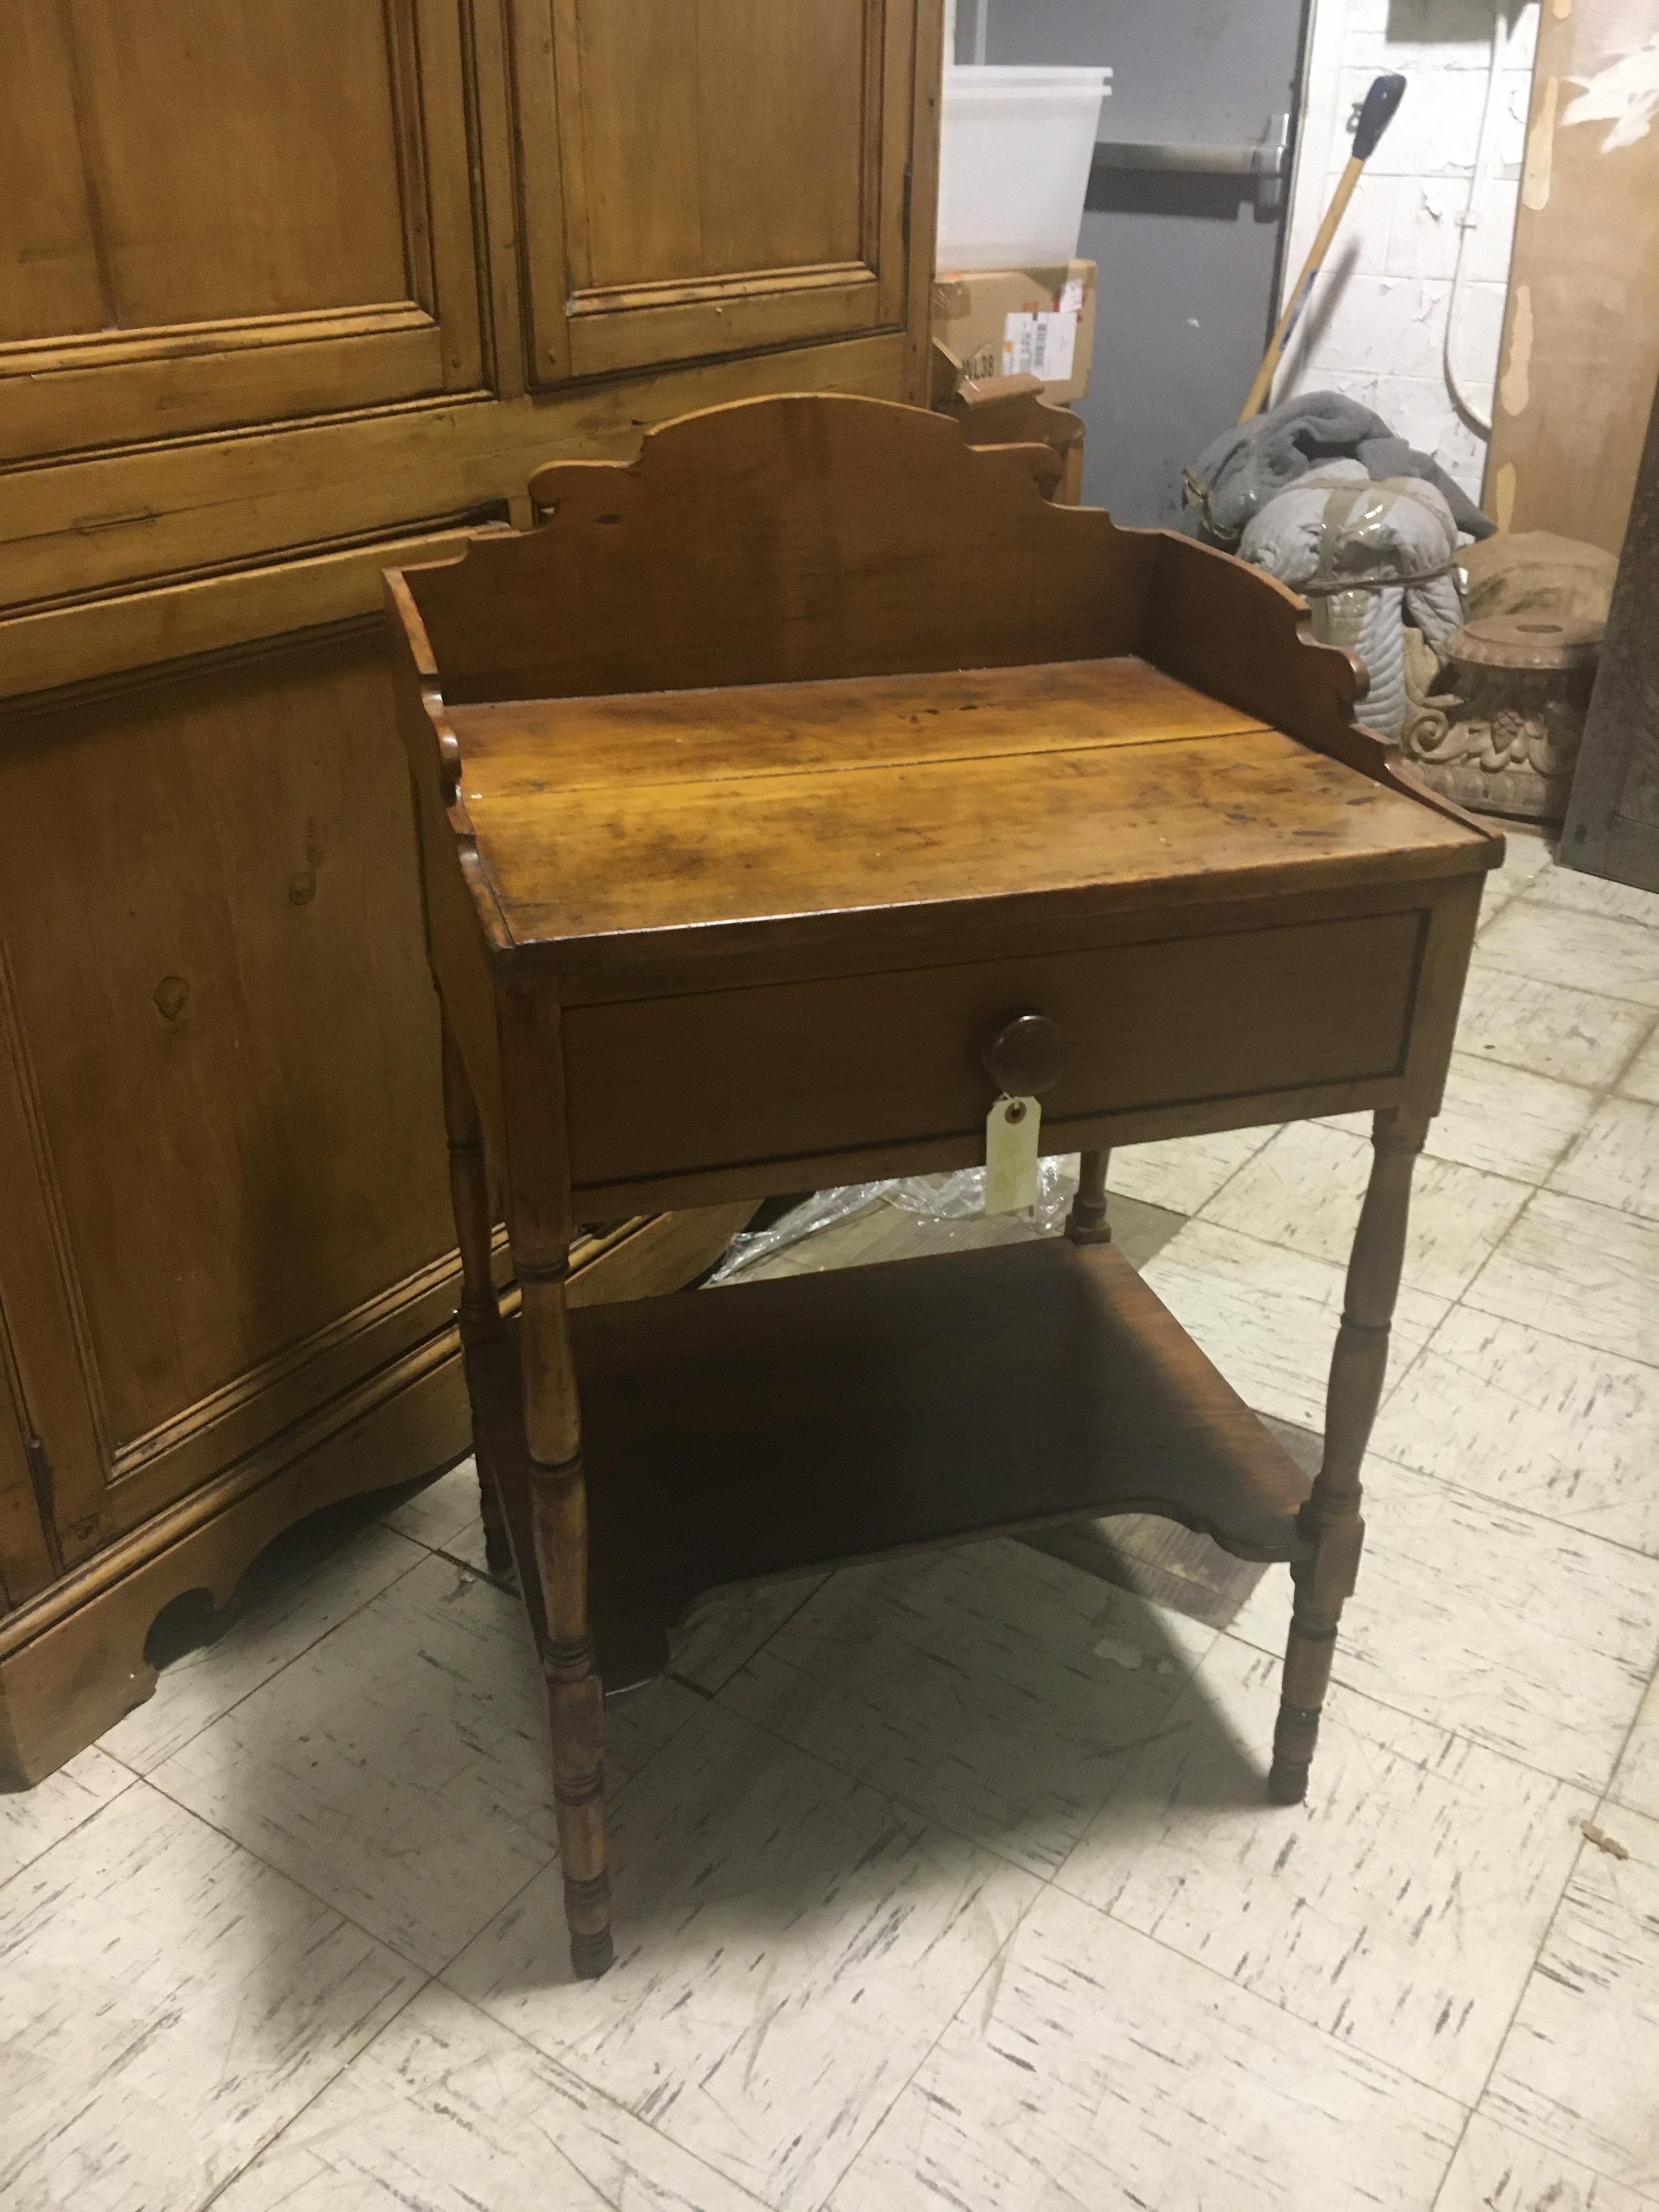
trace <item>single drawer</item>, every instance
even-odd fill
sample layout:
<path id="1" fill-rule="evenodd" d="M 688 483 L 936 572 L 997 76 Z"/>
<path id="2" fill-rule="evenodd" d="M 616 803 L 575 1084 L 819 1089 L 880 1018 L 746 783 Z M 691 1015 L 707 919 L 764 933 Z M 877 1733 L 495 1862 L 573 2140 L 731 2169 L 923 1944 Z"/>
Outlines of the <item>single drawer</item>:
<path id="1" fill-rule="evenodd" d="M 1044 1150 L 1064 1150 L 1063 1124 L 1104 1113 L 1390 1076 L 1403 1067 L 1423 915 L 1408 911 L 1240 933 L 568 1008 L 565 1016 L 566 1086 L 573 1181 L 578 1188 L 968 1133 L 982 1125 L 994 1091 L 978 1057 L 985 1036 L 1012 1012 L 1042 1012 L 1063 1030 L 1062 1073 L 1042 1098 Z"/>

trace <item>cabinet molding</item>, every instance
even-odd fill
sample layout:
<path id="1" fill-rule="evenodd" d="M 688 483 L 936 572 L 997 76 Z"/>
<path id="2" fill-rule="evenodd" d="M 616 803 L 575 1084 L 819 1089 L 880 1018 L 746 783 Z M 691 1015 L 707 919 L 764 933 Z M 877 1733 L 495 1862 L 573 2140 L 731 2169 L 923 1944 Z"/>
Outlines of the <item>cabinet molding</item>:
<path id="1" fill-rule="evenodd" d="M 88 603 L 137 589 L 202 584 L 197 604 L 229 605 L 242 576 L 269 576 L 295 557 L 321 558 L 342 540 L 404 538 L 443 518 L 507 512 L 536 468 L 554 456 L 628 457 L 648 426 L 699 407 L 782 389 L 836 389 L 881 397 L 911 396 L 912 348 L 903 331 L 770 353 L 748 353 L 654 375 L 507 402 L 438 402 L 351 418 L 68 461 L 48 471 L 0 471 L 0 697 L 75 680 L 109 667 L 161 661 L 183 650 L 145 626 L 160 608 L 97 617 L 131 640 L 83 666 L 76 652 L 76 626 L 66 619 L 50 644 L 44 618 L 90 611 Z M 377 580 L 357 604 L 378 606 Z"/>
<path id="2" fill-rule="evenodd" d="M 253 1558 L 279 1533 L 318 1508 L 453 1462 L 470 1449 L 471 1431 L 455 1328 L 447 1327 L 284 1436 L 106 1549 L 30 1603 L 0 1617 L 0 1780 L 20 1785 L 39 1781 L 153 1692 L 157 1674 L 144 1655 L 151 1626 L 164 1606 L 195 1589 L 222 1607 Z M 669 1281 L 690 1279 L 711 1265 L 753 1209 L 750 1202 L 626 1224 L 576 1247 L 568 1290 L 572 1305 L 646 1295 Z M 448 1297 L 453 1307 L 459 1281 L 456 1267 Z"/>

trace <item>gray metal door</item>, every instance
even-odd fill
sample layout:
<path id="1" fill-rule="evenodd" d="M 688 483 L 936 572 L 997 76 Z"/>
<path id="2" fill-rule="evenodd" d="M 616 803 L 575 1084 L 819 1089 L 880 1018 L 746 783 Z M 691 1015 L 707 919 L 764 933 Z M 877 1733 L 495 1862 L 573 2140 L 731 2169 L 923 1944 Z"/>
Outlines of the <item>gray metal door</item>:
<path id="1" fill-rule="evenodd" d="M 1104 103 L 1079 252 L 1099 264 L 1096 337 L 1089 393 L 1077 405 L 1087 425 L 1084 498 L 1131 524 L 1169 523 L 1181 511 L 1180 469 L 1237 416 L 1272 330 L 1288 179 L 1288 122 L 1297 112 L 1306 0 L 984 0 L 982 47 L 977 0 L 958 0 L 957 59 L 1111 66 L 1114 88 Z"/>

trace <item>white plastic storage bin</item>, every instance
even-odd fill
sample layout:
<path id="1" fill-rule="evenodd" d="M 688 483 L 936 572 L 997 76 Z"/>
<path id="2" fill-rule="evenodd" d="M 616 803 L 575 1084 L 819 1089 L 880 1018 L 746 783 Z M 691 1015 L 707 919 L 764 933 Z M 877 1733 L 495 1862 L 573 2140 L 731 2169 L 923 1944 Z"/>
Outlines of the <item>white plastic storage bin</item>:
<path id="1" fill-rule="evenodd" d="M 952 64 L 945 70 L 936 267 L 942 270 L 1054 266 L 1075 256 L 1102 100 L 1109 89 L 1110 70 Z"/>

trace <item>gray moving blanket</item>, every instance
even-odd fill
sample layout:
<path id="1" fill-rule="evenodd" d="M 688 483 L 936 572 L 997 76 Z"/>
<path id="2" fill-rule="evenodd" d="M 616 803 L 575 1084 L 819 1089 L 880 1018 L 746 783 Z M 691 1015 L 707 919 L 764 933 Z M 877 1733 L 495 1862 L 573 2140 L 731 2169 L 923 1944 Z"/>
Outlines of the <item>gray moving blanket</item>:
<path id="1" fill-rule="evenodd" d="M 1443 495 L 1461 532 L 1477 539 L 1492 535 L 1496 527 L 1431 456 L 1410 447 L 1375 412 L 1336 392 L 1299 395 L 1218 435 L 1182 474 L 1187 504 L 1182 527 L 1208 543 L 1233 550 L 1245 526 L 1262 505 L 1308 471 L 1336 459 L 1357 459 L 1374 481 L 1400 476 L 1426 479 Z"/>

